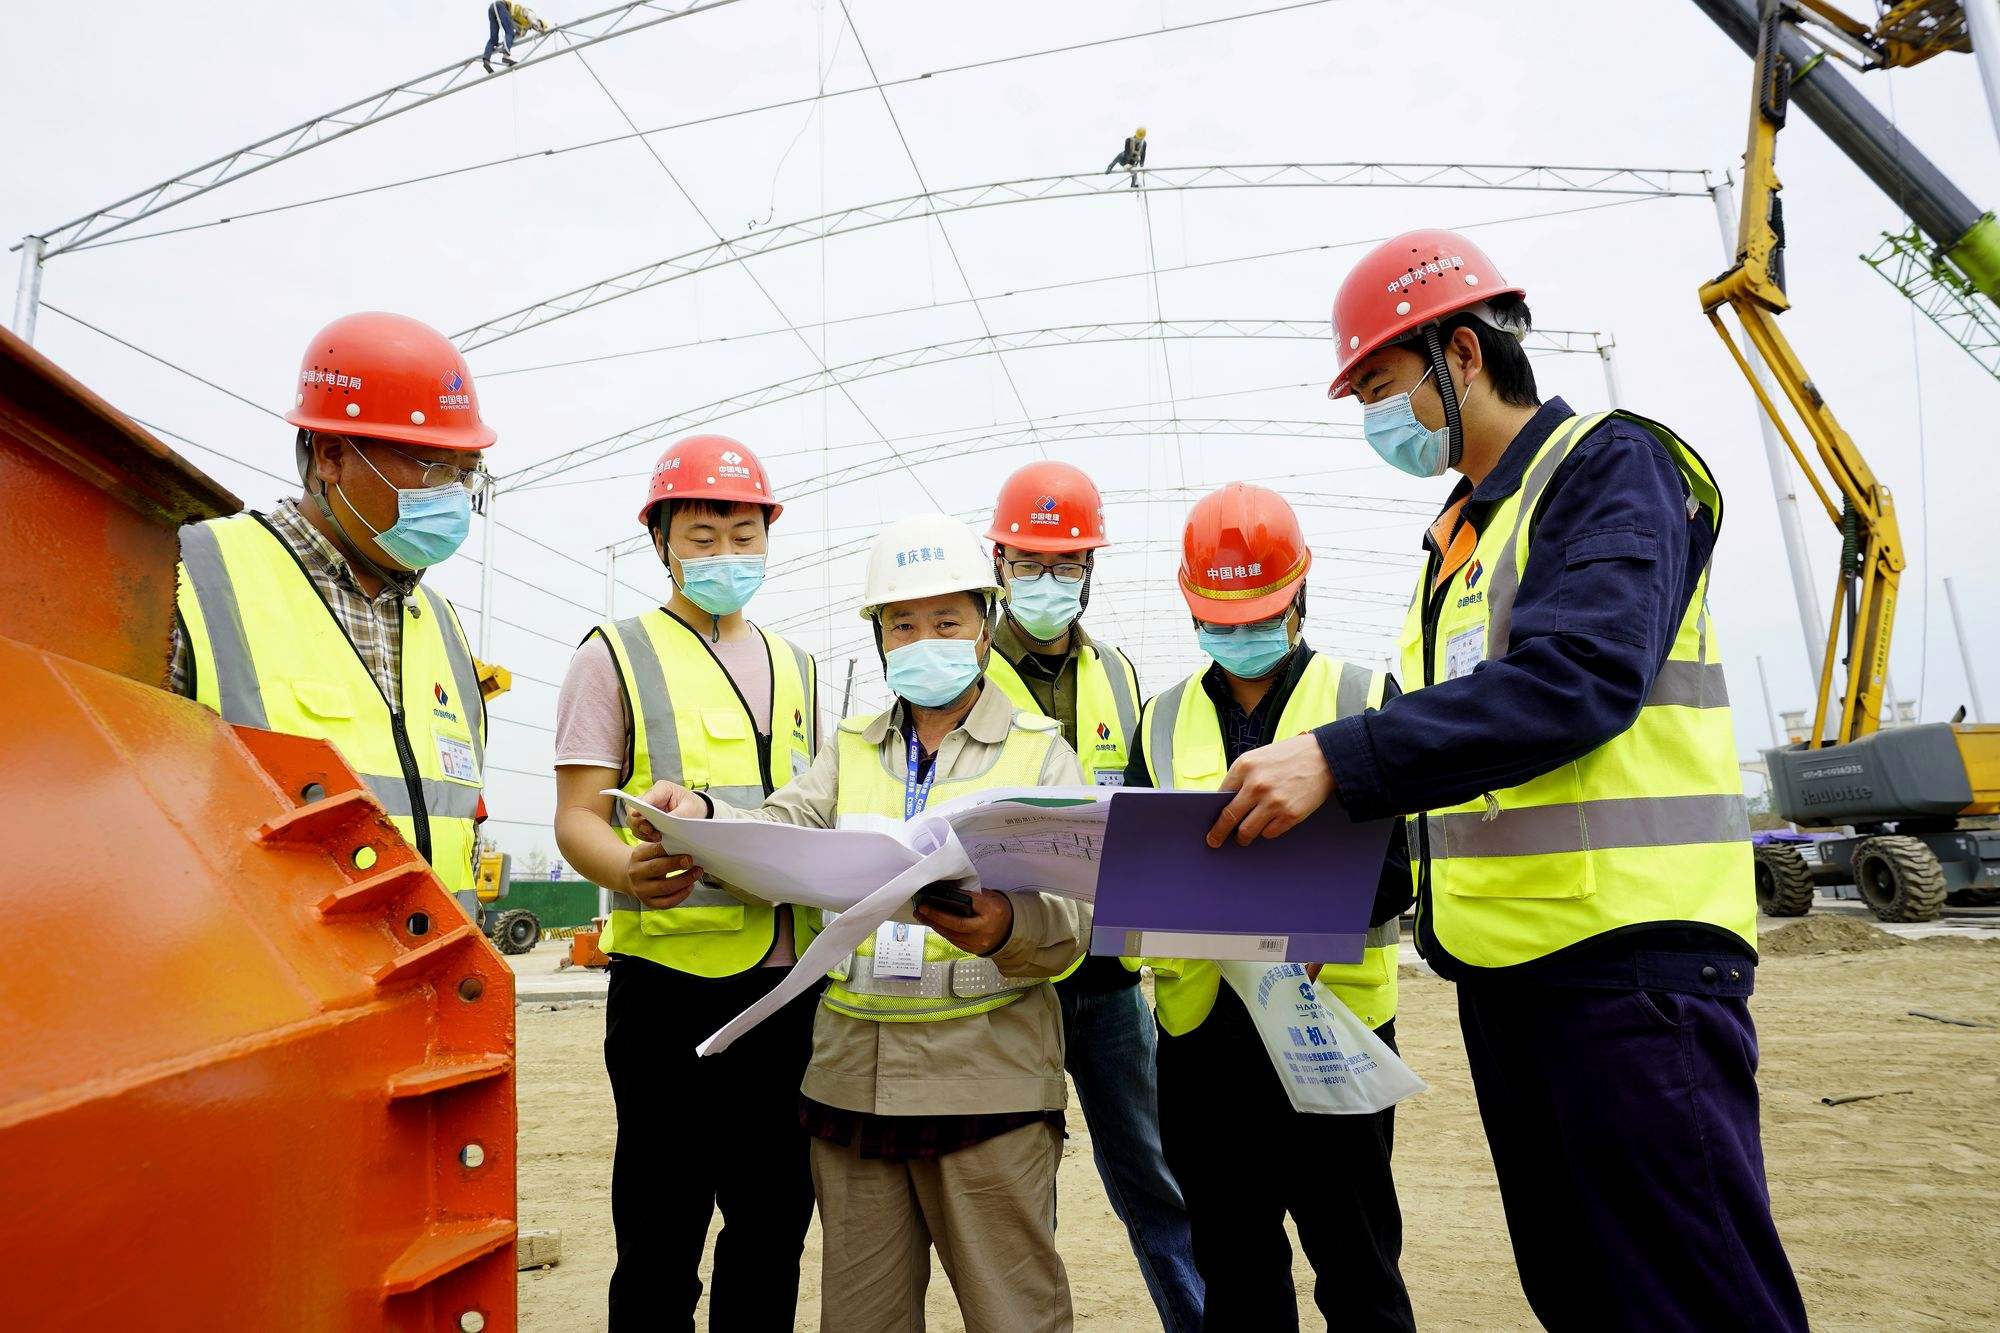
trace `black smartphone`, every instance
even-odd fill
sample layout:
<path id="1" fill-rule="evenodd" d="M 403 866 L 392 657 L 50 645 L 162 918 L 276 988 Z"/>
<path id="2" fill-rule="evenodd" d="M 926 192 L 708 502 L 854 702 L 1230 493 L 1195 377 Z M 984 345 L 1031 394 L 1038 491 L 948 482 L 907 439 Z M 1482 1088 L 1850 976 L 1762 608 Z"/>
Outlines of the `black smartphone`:
<path id="1" fill-rule="evenodd" d="M 915 896 L 918 903 L 950 916 L 969 918 L 977 915 L 970 893 L 953 887 L 934 886 L 921 889 Z"/>

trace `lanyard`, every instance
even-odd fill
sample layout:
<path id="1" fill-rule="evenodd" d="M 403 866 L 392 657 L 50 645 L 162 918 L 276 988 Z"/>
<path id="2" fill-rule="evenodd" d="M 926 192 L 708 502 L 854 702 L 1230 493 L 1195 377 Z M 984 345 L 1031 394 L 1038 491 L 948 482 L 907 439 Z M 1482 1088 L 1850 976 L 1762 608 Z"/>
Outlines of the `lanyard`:
<path id="1" fill-rule="evenodd" d="M 905 821 L 911 820 L 924 810 L 936 775 L 936 763 L 934 758 L 929 775 L 924 777 L 920 783 L 918 777 L 922 759 L 922 752 L 913 727 L 908 739 L 905 792 Z"/>

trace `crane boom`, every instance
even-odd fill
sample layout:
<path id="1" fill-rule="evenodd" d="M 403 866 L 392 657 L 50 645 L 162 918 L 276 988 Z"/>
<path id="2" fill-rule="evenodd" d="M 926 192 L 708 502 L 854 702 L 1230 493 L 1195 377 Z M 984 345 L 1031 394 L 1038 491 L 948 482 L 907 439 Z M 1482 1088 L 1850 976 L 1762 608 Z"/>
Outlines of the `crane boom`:
<path id="1" fill-rule="evenodd" d="M 1818 51 L 1787 24 L 1775 24 L 1776 53 L 1790 69 L 1790 97 L 1874 184 L 1906 211 L 1942 255 L 1977 290 L 1990 300 L 2000 301 L 2000 221 L 1969 198 Z M 1755 0 L 1692 0 L 1746 55 L 1757 56 L 1762 24 Z"/>

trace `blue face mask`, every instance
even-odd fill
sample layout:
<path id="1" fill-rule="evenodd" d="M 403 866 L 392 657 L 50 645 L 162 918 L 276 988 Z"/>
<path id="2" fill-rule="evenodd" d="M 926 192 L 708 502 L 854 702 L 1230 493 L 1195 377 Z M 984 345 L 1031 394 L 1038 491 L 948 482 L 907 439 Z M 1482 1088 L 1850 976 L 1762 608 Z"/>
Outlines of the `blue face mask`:
<path id="1" fill-rule="evenodd" d="M 1365 439 L 1383 460 L 1402 472 L 1421 478 L 1441 476 L 1447 470 L 1449 429 L 1430 429 L 1415 417 L 1410 396 L 1432 374 L 1428 368 L 1412 390 L 1389 396 L 1377 402 L 1364 405 L 1363 427 Z"/>
<path id="2" fill-rule="evenodd" d="M 398 519 L 388 530 L 369 529 L 380 548 L 409 570 L 420 570 L 442 562 L 461 547 L 470 533 L 471 494 L 461 483 L 453 482 L 437 487 L 395 490 L 398 498 Z M 363 451 L 354 450 L 385 483 L 393 486 Z M 368 521 L 349 503 L 349 507 L 366 527 Z"/>
<path id="3" fill-rule="evenodd" d="M 886 676 L 889 687 L 896 696 L 918 706 L 936 708 L 952 703 L 965 693 L 981 674 L 975 640 L 932 638 L 917 641 L 894 649 L 886 655 Z"/>
<path id="4" fill-rule="evenodd" d="M 1197 621 L 1196 631 L 1199 647 L 1229 674 L 1243 680 L 1257 680 L 1270 673 L 1291 650 L 1286 616 L 1275 620 L 1249 625 L 1221 628 L 1232 632 L 1216 633 L 1216 627 Z"/>
<path id="5" fill-rule="evenodd" d="M 1031 579 L 1012 579 L 1008 589 L 1008 606 L 1011 617 L 1031 637 L 1043 643 L 1059 638 L 1081 614 L 1083 583 L 1067 584 L 1058 581 L 1053 574 L 1044 574 Z"/>
<path id="6" fill-rule="evenodd" d="M 760 554 L 680 559 L 680 590 L 697 606 L 715 616 L 726 616 L 740 611 L 761 586 L 766 574 L 766 557 Z"/>

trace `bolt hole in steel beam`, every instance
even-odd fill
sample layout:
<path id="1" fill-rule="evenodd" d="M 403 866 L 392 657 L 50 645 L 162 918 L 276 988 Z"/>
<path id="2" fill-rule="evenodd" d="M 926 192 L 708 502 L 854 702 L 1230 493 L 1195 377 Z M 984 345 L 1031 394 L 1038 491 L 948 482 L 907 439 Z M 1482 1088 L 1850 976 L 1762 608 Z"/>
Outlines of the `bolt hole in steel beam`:
<path id="1" fill-rule="evenodd" d="M 459 1154 L 459 1159 L 462 1165 L 469 1169 L 477 1169 L 484 1164 L 486 1157 L 485 1150 L 481 1144 L 475 1142 L 464 1145 Z"/>
<path id="2" fill-rule="evenodd" d="M 312 782 L 305 785 L 300 792 L 301 803 L 312 804 L 325 799 L 326 791 L 323 785 L 317 782 Z"/>
<path id="3" fill-rule="evenodd" d="M 363 871 L 370 869 L 377 863 L 378 855 L 375 848 L 369 845 L 365 845 L 356 849 L 352 854 L 351 860 L 355 868 Z"/>
<path id="4" fill-rule="evenodd" d="M 429 932 L 431 924 L 430 916 L 423 912 L 413 912 L 405 922 L 407 933 L 414 937 L 421 937 Z"/>
<path id="5" fill-rule="evenodd" d="M 483 994 L 484 986 L 483 980 L 477 976 L 467 976 L 458 983 L 457 992 L 461 1000 L 469 1003 L 479 1000 Z"/>

